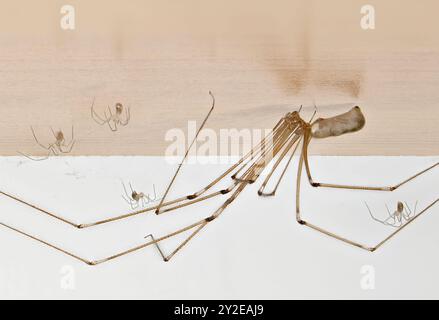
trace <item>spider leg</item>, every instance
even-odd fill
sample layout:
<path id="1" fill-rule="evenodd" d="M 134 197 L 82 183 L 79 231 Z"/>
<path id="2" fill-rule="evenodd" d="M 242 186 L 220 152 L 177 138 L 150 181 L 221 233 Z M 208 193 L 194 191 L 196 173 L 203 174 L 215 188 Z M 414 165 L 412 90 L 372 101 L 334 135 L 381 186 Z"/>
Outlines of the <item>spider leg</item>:
<path id="1" fill-rule="evenodd" d="M 39 142 L 38 138 L 37 138 L 34 130 L 32 126 L 30 127 L 34 138 L 38 145 L 43 148 L 47 150 L 49 150 L 51 146 L 50 143 L 49 146 L 46 147 L 46 146 Z"/>
<path id="2" fill-rule="evenodd" d="M 413 214 L 412 213 L 412 211 L 407 203 L 408 202 L 404 202 L 405 206 L 404 207 L 404 211 L 409 215 Z"/>
<path id="3" fill-rule="evenodd" d="M 281 155 L 278 159 L 273 167 L 273 168 L 269 173 L 258 191 L 258 195 L 267 197 L 268 196 L 274 196 L 287 170 L 300 143 L 301 136 L 297 136 L 298 141 L 293 139 L 286 147 Z M 294 145 L 297 141 L 297 143 L 290 155 L 284 168 L 274 188 L 271 192 L 264 192 L 266 186 L 276 169 L 286 155 Z"/>
<path id="4" fill-rule="evenodd" d="M 126 189 L 125 184 L 122 182 L 121 182 L 125 193 L 127 198 L 131 200 L 133 200 L 135 199 L 132 199 L 131 194 L 130 196 Z"/>
<path id="5" fill-rule="evenodd" d="M 57 138 L 56 133 L 54 131 L 52 127 L 50 127 L 50 129 L 52 133 L 55 138 L 56 140 Z"/>
<path id="6" fill-rule="evenodd" d="M 368 246 L 341 236 L 311 223 L 303 219 L 301 214 L 300 207 L 300 198 L 301 176 L 306 155 L 302 150 L 302 154 L 299 161 L 297 177 L 296 182 L 296 221 L 300 224 L 308 227 L 326 235 L 353 246 L 372 252 L 376 250 L 392 238 L 399 232 L 406 227 L 436 204 L 439 203 L 439 199 L 437 199 L 430 204 L 426 207 L 418 214 L 407 222 L 396 229 L 380 242 L 374 246 Z M 304 143 L 306 140 L 306 133 L 305 135 Z M 305 144 L 303 148 L 306 148 L 306 144 Z"/>
<path id="7" fill-rule="evenodd" d="M 73 258 L 84 263 L 88 265 L 93 266 L 118 258 L 137 251 L 152 245 L 154 245 L 161 241 L 168 239 L 177 235 L 193 229 L 197 227 L 197 229 L 172 253 L 163 259 L 168 262 L 176 252 L 177 252 L 186 244 L 205 226 L 212 220 L 208 219 L 204 219 L 185 227 L 179 229 L 173 232 L 152 240 L 146 243 L 104 258 L 99 260 L 92 260 L 86 259 L 78 255 L 64 249 L 52 243 L 19 229 L 4 223 L 0 222 L 0 226 L 2 226 L 10 230 L 18 233 L 39 243 L 47 246 L 55 250 Z"/>
<path id="8" fill-rule="evenodd" d="M 59 156 L 59 154 L 57 150 L 57 146 L 53 144 L 52 144 L 50 148 L 51 148 L 52 153 L 56 156 Z M 59 147 L 58 148 L 59 150 Z"/>
<path id="9" fill-rule="evenodd" d="M 104 115 L 106 119 L 105 123 L 107 123 L 111 120 L 111 116 L 110 119 L 107 114 L 107 110 L 104 110 Z"/>
<path id="10" fill-rule="evenodd" d="M 130 205 L 132 205 L 132 204 L 131 200 L 127 198 L 123 195 L 120 196 Z"/>
<path id="11" fill-rule="evenodd" d="M 64 144 L 59 146 L 58 148 L 60 152 L 66 154 L 71 152 L 76 142 L 75 140 L 71 140 L 69 144 L 67 145 Z M 64 149 L 65 146 L 68 149 Z"/>
<path id="12" fill-rule="evenodd" d="M 188 206 L 216 197 L 225 195 L 234 190 L 240 183 L 235 182 L 230 186 L 216 191 L 206 192 L 222 181 L 237 168 L 241 166 L 245 166 L 250 157 L 256 152 L 260 153 L 264 146 L 266 144 L 270 145 L 271 137 L 274 135 L 278 135 L 278 131 L 283 125 L 285 122 L 283 117 L 275 126 L 271 132 L 265 137 L 251 150 L 238 161 L 231 166 L 218 177 L 214 179 L 206 186 L 194 193 L 191 193 L 181 197 L 176 198 L 172 200 L 164 201 L 164 196 L 159 198 L 161 204 L 152 206 L 133 212 L 122 214 L 105 219 L 95 221 L 88 223 L 77 223 L 62 217 L 62 216 L 35 205 L 12 194 L 10 194 L 0 190 L 0 194 L 1 194 L 36 210 L 55 219 L 79 229 L 83 229 L 117 221 L 147 213 L 154 210 L 164 207 L 160 213 L 169 211 Z"/>
<path id="13" fill-rule="evenodd" d="M 156 247 L 162 258 L 166 263 L 166 260 L 167 262 L 166 257 L 159 245 L 158 241 L 157 243 L 153 235 L 151 234 L 148 235 L 143 238 L 147 239 L 145 238 L 151 237 L 151 238 L 154 242 L 154 246 Z"/>
<path id="14" fill-rule="evenodd" d="M 109 106 L 107 104 L 107 108 L 110 114 L 110 119 L 111 117 L 112 119 L 113 115 Z"/>
<path id="15" fill-rule="evenodd" d="M 49 158 L 50 154 L 53 151 L 49 150 L 49 152 L 47 156 L 40 158 L 34 158 L 23 153 L 19 151 L 17 151 L 18 153 L 27 158 L 33 161 L 40 161 L 47 160 Z"/>
<path id="16" fill-rule="evenodd" d="M 49 149 L 47 155 L 43 157 L 36 161 L 44 160 L 48 159 L 52 153 L 54 156 L 58 156 L 58 153 L 57 153 L 54 145 L 52 143 L 49 147 Z"/>
<path id="17" fill-rule="evenodd" d="M 70 153 L 72 150 L 76 142 L 75 140 L 72 140 L 70 144 L 70 148 L 69 148 L 67 153 Z"/>
<path id="18" fill-rule="evenodd" d="M 132 210 L 133 208 L 133 211 L 136 207 L 137 209 L 136 205 L 136 201 L 130 196 L 128 194 L 123 183 L 121 184 L 123 185 L 125 192 L 126 196 L 122 194 L 121 196 L 130 206 Z"/>
<path id="19" fill-rule="evenodd" d="M 91 116 L 94 121 L 98 124 L 100 125 L 104 125 L 108 120 L 105 120 L 100 117 L 94 110 L 95 97 L 91 106 Z"/>
<path id="20" fill-rule="evenodd" d="M 389 217 L 388 218 L 384 220 L 386 225 L 393 226 L 395 226 L 397 221 L 397 218 L 395 213 L 392 214 L 390 211 L 390 210 L 387 204 L 385 204 Z M 389 219 L 392 219 L 393 222 L 388 222 Z"/>
<path id="21" fill-rule="evenodd" d="M 212 105 L 209 111 L 198 129 L 192 141 L 186 150 L 185 154 L 176 171 L 173 177 L 168 185 L 160 202 L 155 211 L 156 214 L 160 214 L 161 208 L 169 192 L 180 170 L 192 147 L 192 146 L 196 141 L 198 137 L 200 132 L 203 128 L 214 109 L 215 105 L 215 99 L 212 93 L 209 90 L 209 94 L 212 98 Z"/>
<path id="22" fill-rule="evenodd" d="M 113 117 L 113 116 L 109 107 L 108 105 L 108 109 L 110 112 L 110 116 L 109 118 L 105 109 L 104 114 L 107 120 L 106 121 L 107 124 L 111 131 L 117 131 L 117 128 L 115 129 L 114 130 L 110 123 L 110 122 L 114 122 Z"/>
<path id="23" fill-rule="evenodd" d="M 413 218 L 412 217 L 416 215 L 416 212 L 418 200 L 417 202 L 416 200 L 413 211 L 410 208 L 407 203 L 408 202 L 403 202 L 405 203 L 405 207 L 404 208 L 405 212 L 403 213 L 403 217 L 405 220 L 409 220 Z"/>
<path id="24" fill-rule="evenodd" d="M 131 205 L 131 209 L 133 210 L 138 208 L 139 206 L 139 202 L 135 200 L 134 200 L 132 204 Z"/>
<path id="25" fill-rule="evenodd" d="M 75 140 L 71 140 L 71 142 L 66 146 L 64 146 L 68 148 L 67 149 L 66 151 L 63 147 L 60 147 L 60 151 L 63 153 L 70 153 L 72 150 L 76 142 Z"/>
<path id="26" fill-rule="evenodd" d="M 107 110 L 104 110 L 105 119 L 107 119 L 107 121 L 106 122 L 111 131 L 115 131 L 111 125 L 110 122 L 114 122 L 113 117 L 113 115 L 111 113 L 110 107 L 108 106 L 107 107 L 109 112 L 110 110 L 110 116 L 107 115 Z"/>
<path id="27" fill-rule="evenodd" d="M 155 186 L 153 183 L 154 197 L 153 199 L 150 194 L 145 194 L 144 198 L 146 198 L 146 203 L 151 203 L 157 200 L 156 189 L 155 191 Z"/>
<path id="28" fill-rule="evenodd" d="M 412 175 L 401 182 L 394 185 L 388 186 L 369 186 L 349 185 L 345 185 L 330 183 L 315 182 L 312 177 L 309 163 L 308 158 L 308 147 L 312 137 L 308 132 L 307 137 L 305 142 L 305 146 L 303 150 L 305 166 L 307 176 L 309 182 L 312 187 L 319 187 L 332 188 L 347 189 L 369 191 L 393 191 L 422 175 L 439 166 L 439 162 L 436 163 L 427 168 Z"/>
<path id="29" fill-rule="evenodd" d="M 388 209 L 386 204 L 386 207 L 389 214 L 389 217 L 383 220 L 377 218 L 373 215 L 371 210 L 367 203 L 368 202 L 364 202 L 367 208 L 372 219 L 384 225 L 389 226 L 394 226 L 394 222 L 393 224 L 388 222 L 389 219 L 393 218 Z"/>
<path id="30" fill-rule="evenodd" d="M 156 191 L 155 184 L 153 184 L 154 195 L 154 199 L 151 201 L 156 201 L 157 199 L 157 195 Z"/>
<path id="31" fill-rule="evenodd" d="M 158 199 L 157 200 L 157 196 L 154 189 L 154 198 L 153 196 L 152 198 L 150 194 L 146 194 L 145 196 L 147 199 L 147 203 L 152 203 L 157 201 Z"/>
<path id="32" fill-rule="evenodd" d="M 130 109 L 128 106 L 126 109 L 126 119 L 124 123 L 121 119 L 120 122 L 120 124 L 123 126 L 129 125 L 128 124 L 130 120 Z"/>
<path id="33" fill-rule="evenodd" d="M 113 120 L 109 121 L 107 123 L 111 131 L 116 132 L 117 130 L 116 122 Z M 113 122 L 114 124 L 114 129 L 111 125 L 110 122 Z"/>

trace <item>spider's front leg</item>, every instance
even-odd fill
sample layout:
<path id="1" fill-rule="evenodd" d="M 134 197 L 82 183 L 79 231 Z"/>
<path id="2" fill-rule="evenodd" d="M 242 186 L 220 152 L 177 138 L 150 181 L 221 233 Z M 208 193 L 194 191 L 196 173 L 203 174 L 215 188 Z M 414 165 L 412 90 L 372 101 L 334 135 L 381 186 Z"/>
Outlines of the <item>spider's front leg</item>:
<path id="1" fill-rule="evenodd" d="M 94 110 L 95 97 L 94 99 L 91 108 L 91 117 L 96 123 L 100 125 L 104 125 L 108 120 L 108 119 L 105 120 L 100 117 Z M 105 111 L 104 114 L 106 117 Z"/>
<path id="2" fill-rule="evenodd" d="M 43 145 L 38 139 L 32 126 L 29 128 L 31 128 L 32 134 L 33 135 L 34 139 L 39 146 L 47 150 L 51 150 L 50 149 L 52 145 L 50 144 L 47 146 Z"/>

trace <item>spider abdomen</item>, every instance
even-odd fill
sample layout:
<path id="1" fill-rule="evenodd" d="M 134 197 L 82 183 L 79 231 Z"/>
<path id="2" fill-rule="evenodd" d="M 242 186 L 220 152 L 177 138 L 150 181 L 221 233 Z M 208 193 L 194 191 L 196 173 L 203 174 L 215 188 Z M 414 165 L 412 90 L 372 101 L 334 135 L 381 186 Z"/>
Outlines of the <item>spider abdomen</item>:
<path id="1" fill-rule="evenodd" d="M 359 131 L 364 127 L 365 123 L 365 118 L 358 105 L 347 112 L 334 117 L 328 118 L 320 118 L 314 121 L 311 127 L 311 133 L 314 138 L 323 138 L 342 135 L 342 134 Z"/>

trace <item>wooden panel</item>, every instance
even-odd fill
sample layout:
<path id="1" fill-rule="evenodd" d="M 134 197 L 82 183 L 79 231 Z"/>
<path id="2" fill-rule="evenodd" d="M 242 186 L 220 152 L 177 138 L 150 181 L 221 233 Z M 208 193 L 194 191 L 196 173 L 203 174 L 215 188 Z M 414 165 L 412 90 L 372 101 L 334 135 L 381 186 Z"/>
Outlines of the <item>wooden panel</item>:
<path id="1" fill-rule="evenodd" d="M 59 27 L 60 9 L 64 1 L 21 1 L 3 0 L 0 15 L 0 95 L 2 102 L 0 125 L 0 155 L 15 155 L 20 151 L 30 154 L 43 154 L 34 142 L 29 128 L 32 124 L 43 141 L 50 141 L 50 125 L 68 132 L 72 123 L 75 127 L 75 155 L 162 155 L 169 142 L 164 141 L 166 132 L 173 128 L 187 128 L 187 120 L 202 119 L 210 106 L 209 90 L 213 91 L 217 99 L 217 109 L 207 125 L 216 130 L 223 128 L 269 128 L 286 112 L 305 104 L 305 115 L 311 112 L 315 102 L 322 117 L 345 111 L 350 105 L 360 104 L 367 118 L 367 125 L 363 131 L 353 135 L 317 142 L 311 150 L 315 154 L 360 155 L 439 155 L 439 41 L 437 34 L 439 23 L 435 16 L 439 8 L 438 1 L 405 1 L 387 0 L 374 3 L 377 18 L 375 31 L 365 31 L 360 28 L 360 10 L 363 0 L 307 1 L 277 0 L 268 2 L 211 0 L 207 1 L 192 0 L 68 1 L 76 10 L 76 31 L 64 31 Z M 103 111 L 105 107 L 118 101 L 131 105 L 132 119 L 129 125 L 115 133 L 96 125 L 90 118 L 90 105 L 95 96 L 97 110 Z"/>

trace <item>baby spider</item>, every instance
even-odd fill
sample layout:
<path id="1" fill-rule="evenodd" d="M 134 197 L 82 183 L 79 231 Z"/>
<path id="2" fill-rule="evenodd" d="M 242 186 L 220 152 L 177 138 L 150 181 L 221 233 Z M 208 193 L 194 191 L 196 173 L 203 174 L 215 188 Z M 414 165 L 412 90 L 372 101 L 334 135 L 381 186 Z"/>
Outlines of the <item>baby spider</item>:
<path id="1" fill-rule="evenodd" d="M 383 224 L 384 225 L 393 227 L 398 228 L 415 217 L 416 215 L 417 201 L 416 201 L 413 212 L 405 201 L 403 204 L 400 200 L 397 204 L 396 210 L 392 214 L 386 203 L 386 208 L 388 213 L 388 217 L 382 220 L 377 218 L 373 215 L 371 210 L 366 202 L 365 204 L 372 219 Z"/>
<path id="2" fill-rule="evenodd" d="M 144 207 L 148 204 L 154 202 L 158 200 L 157 198 L 155 186 L 153 183 L 154 197 L 152 197 L 151 198 L 149 194 L 145 194 L 142 192 L 138 192 L 133 189 L 131 183 L 129 183 L 131 194 L 129 193 L 128 192 L 126 188 L 124 183 L 122 181 L 122 185 L 124 190 L 125 195 L 122 195 L 122 198 L 129 204 L 132 209 L 136 209 L 140 206 Z"/>
<path id="3" fill-rule="evenodd" d="M 108 105 L 107 108 L 109 115 L 105 109 L 104 114 L 105 120 L 94 111 L 94 105 L 95 101 L 94 99 L 91 108 L 91 116 L 94 121 L 99 125 L 103 125 L 107 124 L 109 126 L 110 130 L 114 132 L 118 130 L 118 125 L 125 126 L 129 123 L 130 119 L 130 110 L 128 106 L 125 110 L 126 115 L 125 120 L 122 120 L 122 114 L 125 107 L 120 103 L 115 103 L 115 113 L 113 113 Z"/>
<path id="4" fill-rule="evenodd" d="M 55 141 L 47 145 L 42 144 L 38 139 L 32 126 L 31 125 L 31 130 L 34 138 L 37 144 L 42 148 L 48 151 L 47 156 L 40 158 L 33 158 L 20 152 L 19 153 L 28 158 L 35 161 L 39 161 L 48 159 L 51 154 L 57 156 L 61 154 L 66 154 L 71 152 L 75 143 L 74 136 L 74 129 L 72 125 L 71 138 L 72 136 L 71 140 L 68 144 L 65 139 L 64 134 L 61 130 L 55 132 L 51 126 L 50 129 L 55 139 Z"/>

